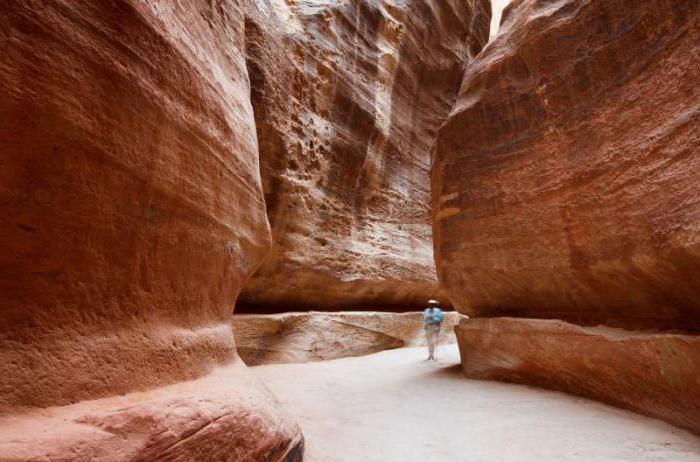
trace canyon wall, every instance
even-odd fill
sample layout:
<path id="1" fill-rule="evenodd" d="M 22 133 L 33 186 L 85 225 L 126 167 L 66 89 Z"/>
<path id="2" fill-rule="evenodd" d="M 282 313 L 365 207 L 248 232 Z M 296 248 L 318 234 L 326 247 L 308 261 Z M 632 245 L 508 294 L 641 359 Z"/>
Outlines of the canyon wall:
<path id="1" fill-rule="evenodd" d="M 432 174 L 435 251 L 439 277 L 456 309 L 482 319 L 463 321 L 457 330 L 463 353 L 463 366 L 467 375 L 537 383 L 594 397 L 660 417 L 700 433 L 700 346 L 695 335 L 700 329 L 700 49 L 700 3 L 694 0 L 638 2 L 630 0 L 556 1 L 518 0 L 506 8 L 500 34 L 467 69 L 456 105 L 439 134 Z M 597 324 L 617 329 L 611 335 L 599 333 Z M 620 375 L 616 379 L 605 372 L 610 368 Z M 563 320 L 555 324 L 537 319 Z"/>
<path id="2" fill-rule="evenodd" d="M 272 252 L 247 286 L 240 299 L 258 312 L 268 307 L 315 309 L 368 306 L 373 309 L 423 307 L 427 299 L 440 297 L 433 261 L 430 215 L 429 174 L 430 153 L 438 128 L 452 107 L 464 69 L 488 39 L 490 5 L 484 0 L 338 1 L 305 2 L 259 2 L 250 11 L 246 24 L 248 63 L 260 149 L 262 180 L 273 239 Z"/>
<path id="3" fill-rule="evenodd" d="M 258 152 L 245 58 L 244 12 L 238 1 L 101 0 L 57 1 L 8 0 L 0 3 L 1 55 L 0 76 L 0 216 L 2 232 L 0 244 L 0 460 L 295 460 L 300 458 L 301 433 L 260 384 L 251 379 L 236 353 L 230 323 L 233 306 L 241 287 L 269 249 L 270 236 L 258 168 Z"/>
<path id="4" fill-rule="evenodd" d="M 0 5 L 1 48 L 0 79 L 0 207 L 3 233 L 0 242 L 0 460 L 300 460 L 304 448 L 301 432 L 237 357 L 231 325 L 232 310 L 240 291 L 272 247 L 272 253 L 245 293 L 246 302 L 268 306 L 417 305 L 438 294 L 432 257 L 427 175 L 431 148 L 439 126 L 452 107 L 464 68 L 488 37 L 489 7 L 485 0 L 283 2 L 275 0 L 170 1 L 166 0 L 7 0 Z"/>

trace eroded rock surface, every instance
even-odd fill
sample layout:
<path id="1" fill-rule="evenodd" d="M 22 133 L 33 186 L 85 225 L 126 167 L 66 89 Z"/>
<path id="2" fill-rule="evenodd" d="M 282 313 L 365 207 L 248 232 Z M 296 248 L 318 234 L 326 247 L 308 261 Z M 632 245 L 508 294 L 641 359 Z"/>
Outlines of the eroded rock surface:
<path id="1" fill-rule="evenodd" d="M 451 109 L 465 66 L 488 40 L 489 4 L 480 0 L 395 0 L 325 1 L 315 2 L 259 2 L 249 12 L 246 25 L 248 62 L 259 141 L 263 185 L 273 237 L 273 252 L 245 289 L 241 299 L 250 304 L 296 308 L 423 306 L 428 298 L 439 297 L 432 252 L 428 167 L 437 130 Z"/>
<path id="2" fill-rule="evenodd" d="M 204 434 L 194 427 L 202 423 L 219 445 L 212 460 L 249 460 L 260 441 L 272 448 L 286 447 L 298 439 L 299 432 L 251 382 L 238 378 L 244 368 L 236 356 L 230 324 L 232 307 L 246 277 L 254 270 L 269 247 L 270 239 L 258 169 L 257 145 L 244 54 L 244 14 L 237 1 L 102 0 L 56 1 L 7 0 L 0 3 L 1 54 L 0 73 L 0 224 L 0 410 L 4 420 L 24 417 L 33 409 L 63 405 L 171 385 L 187 388 L 186 381 L 205 378 L 217 366 L 230 368 L 232 393 L 219 395 L 209 409 L 207 394 L 165 387 L 142 397 L 133 416 L 109 400 L 97 415 L 85 410 L 51 423 L 49 434 L 26 433 L 18 440 L 5 424 L 0 432 L 0 459 L 97 460 L 97 452 L 80 452 L 83 446 L 93 446 L 106 460 L 193 460 Z M 167 402 L 176 414 L 182 410 L 193 422 L 171 427 L 161 404 Z M 68 427 L 78 428 L 80 435 L 61 434 Z M 103 429 L 83 431 L 82 421 Z M 110 447 L 97 448 L 106 437 Z M 55 408 L 44 413 L 63 413 Z"/>
<path id="3" fill-rule="evenodd" d="M 271 315 L 244 314 L 234 316 L 233 325 L 238 353 L 248 365 L 279 363 L 299 363 L 365 355 L 392 348 L 426 345 L 421 312 L 391 313 L 365 312 L 349 312 L 325 313 L 320 312 L 275 314 Z M 440 336 L 440 344 L 456 343 L 454 328 L 463 316 L 455 312 L 446 312 Z"/>
<path id="4" fill-rule="evenodd" d="M 608 403 L 662 419 L 700 434 L 700 336 L 671 333 L 636 332 L 606 327 L 581 327 L 560 321 L 510 318 L 463 320 L 456 329 L 465 374 L 473 378 L 523 382 L 592 397 Z"/>
<path id="5" fill-rule="evenodd" d="M 581 323 L 602 323 L 630 327 L 700 329 L 700 155 L 700 4 L 696 0 L 636 2 L 630 0 L 538 2 L 520 1 L 507 7 L 505 29 L 467 70 L 456 107 L 440 133 L 433 173 L 436 255 L 441 280 L 458 308 L 473 315 L 559 318 Z"/>
<path id="6" fill-rule="evenodd" d="M 74 405 L 45 409 L 37 413 L 6 415 L 0 416 L 0 458 L 4 461 L 155 461 L 247 461 L 301 462 L 304 449 L 304 440 L 297 425 L 280 409 L 280 405 L 239 360 L 236 364 L 218 369 L 202 378 L 141 392 L 83 402 Z"/>
<path id="7" fill-rule="evenodd" d="M 467 69 L 454 112 L 440 131 L 432 174 L 436 257 L 439 276 L 456 308 L 474 317 L 457 328 L 465 372 L 470 376 L 515 380 L 560 388 L 622 405 L 700 432 L 697 403 L 700 360 L 696 334 L 700 329 L 700 49 L 700 3 L 693 0 L 641 2 L 626 0 L 556 1 L 518 0 L 506 8 L 500 34 Z M 628 329 L 621 339 L 556 321 L 546 322 L 528 318 L 558 319 L 582 326 L 602 325 Z M 665 328 L 687 331 L 679 333 L 663 334 Z"/>

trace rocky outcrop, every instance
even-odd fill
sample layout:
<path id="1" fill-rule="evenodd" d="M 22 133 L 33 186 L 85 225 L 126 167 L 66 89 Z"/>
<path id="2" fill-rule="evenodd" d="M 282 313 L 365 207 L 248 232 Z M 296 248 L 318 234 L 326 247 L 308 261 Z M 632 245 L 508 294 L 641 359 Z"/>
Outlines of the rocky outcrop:
<path id="1" fill-rule="evenodd" d="M 558 319 L 582 326 L 603 325 L 628 329 L 634 340 L 620 342 L 595 334 L 559 335 L 572 328 L 522 319 L 517 330 L 552 331 L 552 340 L 537 332 L 528 348 L 524 332 L 511 341 L 512 322 L 470 320 L 459 333 L 466 373 L 547 384 L 628 406 L 697 430 L 697 408 L 687 405 L 698 390 L 692 376 L 640 378 L 641 370 L 651 375 L 678 367 L 697 372 L 700 361 L 694 337 L 673 337 L 673 341 L 651 331 L 670 329 L 700 332 L 700 164 L 700 48 L 700 3 L 693 0 L 640 2 L 628 0 L 556 1 L 518 0 L 505 9 L 501 31 L 467 70 L 455 108 L 440 132 L 432 174 L 435 248 L 439 277 L 456 308 L 472 316 Z M 621 376 L 614 381 L 606 368 L 613 368 Z M 586 378 L 596 374 L 601 382 Z"/>
<path id="2" fill-rule="evenodd" d="M 456 329 L 464 371 L 471 378 L 500 380 L 527 383 L 566 391 L 595 398 L 608 403 L 662 419 L 700 434 L 700 359 L 700 336 L 675 333 L 660 333 L 638 332 L 606 327 L 581 327 L 560 321 L 514 318 L 481 318 L 462 321 Z"/>
<path id="3" fill-rule="evenodd" d="M 273 238 L 273 252 L 243 291 L 242 300 L 249 304 L 293 309 L 353 307 L 381 308 L 423 306 L 428 298 L 439 297 L 432 252 L 428 167 L 437 129 L 452 108 L 464 67 L 488 40 L 489 8 L 484 0 L 384 0 L 338 1 L 304 2 L 259 1 L 249 12 L 246 24 L 248 62 L 259 142 L 263 185 Z"/>
<path id="4" fill-rule="evenodd" d="M 358 311 L 329 313 L 316 312 L 264 315 L 246 314 L 234 316 L 233 325 L 239 355 L 249 365 L 277 363 L 299 363 L 365 355 L 389 349 L 407 346 L 426 346 L 421 312 L 393 313 L 365 312 Z M 440 343 L 456 343 L 453 330 L 463 316 L 455 312 L 446 312 L 440 337 Z"/>
<path id="5" fill-rule="evenodd" d="M 278 403 L 239 359 L 235 364 L 217 370 L 199 379 L 103 399 L 80 402 L 74 405 L 43 409 L 39 412 L 0 415 L 0 459 L 4 461 L 189 461 L 256 461 L 301 462 L 304 449 L 304 441 L 299 429 L 281 409 Z"/>
<path id="6" fill-rule="evenodd" d="M 478 316 L 521 316 L 563 319 L 579 323 L 601 323 L 630 327 L 671 327 L 700 330 L 700 171 L 696 154 L 700 146 L 700 63 L 698 46 L 700 5 L 695 0 L 639 2 L 617 0 L 611 1 L 516 2 L 507 9 L 505 29 L 467 70 L 455 109 L 440 133 L 434 169 L 436 258 L 442 282 L 458 309 Z"/>
<path id="7" fill-rule="evenodd" d="M 205 460 L 280 460 L 288 448 L 299 446 L 300 433 L 263 389 L 248 377 L 236 354 L 230 324 L 232 307 L 244 281 L 259 263 L 268 248 L 270 239 L 258 169 L 257 143 L 244 56 L 244 14 L 237 1 L 102 0 L 58 1 L 7 0 L 0 3 L 1 54 L 0 73 L 0 215 L 2 234 L 0 241 L 0 460 L 193 460 L 206 455 Z M 227 384 L 204 391 L 198 383 L 218 380 L 209 374 L 221 367 Z"/>

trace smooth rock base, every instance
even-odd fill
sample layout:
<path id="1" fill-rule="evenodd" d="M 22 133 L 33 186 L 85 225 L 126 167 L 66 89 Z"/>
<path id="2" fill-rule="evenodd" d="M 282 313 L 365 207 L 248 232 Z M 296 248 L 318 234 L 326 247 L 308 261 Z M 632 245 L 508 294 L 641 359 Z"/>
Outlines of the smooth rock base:
<path id="1" fill-rule="evenodd" d="M 234 315 L 233 325 L 239 354 L 248 365 L 279 363 L 299 363 L 365 355 L 403 346 L 422 346 L 426 344 L 420 312 L 393 313 L 375 312 L 310 312 L 308 313 L 289 313 L 269 315 Z M 453 343 L 457 341 L 452 334 L 453 329 L 464 316 L 454 312 L 446 312 L 440 339 L 440 343 Z"/>
<path id="2" fill-rule="evenodd" d="M 700 336 L 670 333 L 636 332 L 604 327 L 585 328 L 555 320 L 500 318 L 462 320 L 455 329 L 465 375 L 470 378 L 489 379 L 530 384 L 564 391 L 588 397 L 664 420 L 700 434 Z"/>
<path id="3" fill-rule="evenodd" d="M 303 438 L 299 428 L 280 409 L 280 405 L 238 359 L 234 364 L 216 370 L 204 378 L 143 392 L 84 402 L 71 405 L 0 416 L 0 461 L 152 461 L 156 460 L 179 461 L 252 461 L 291 462 L 301 461 L 303 454 Z"/>

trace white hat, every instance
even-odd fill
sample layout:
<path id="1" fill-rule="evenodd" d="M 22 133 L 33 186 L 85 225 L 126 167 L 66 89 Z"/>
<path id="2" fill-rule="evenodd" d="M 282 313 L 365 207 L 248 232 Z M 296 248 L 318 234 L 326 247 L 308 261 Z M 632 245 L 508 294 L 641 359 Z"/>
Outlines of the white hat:
<path id="1" fill-rule="evenodd" d="M 430 304 L 435 304 L 440 303 L 437 300 L 431 299 L 427 302 Z"/>

